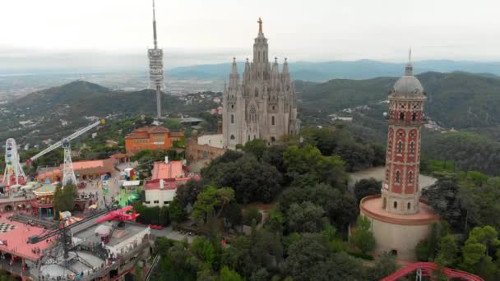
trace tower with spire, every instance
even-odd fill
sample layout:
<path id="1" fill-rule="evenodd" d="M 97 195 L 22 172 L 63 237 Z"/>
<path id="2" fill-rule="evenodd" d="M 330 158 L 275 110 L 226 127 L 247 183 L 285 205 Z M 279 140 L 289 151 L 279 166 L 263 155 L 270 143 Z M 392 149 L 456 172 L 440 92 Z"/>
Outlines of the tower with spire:
<path id="1" fill-rule="evenodd" d="M 258 33 L 253 45 L 253 60 L 246 59 L 244 71 L 241 77 L 238 71 L 238 67 L 235 57 L 233 59 L 229 81 L 224 90 L 223 101 L 223 126 L 224 146 L 228 148 L 234 148 L 239 144 L 244 144 L 248 141 L 255 139 L 263 139 L 269 144 L 273 144 L 285 135 L 296 134 L 299 129 L 299 121 L 297 117 L 297 110 L 296 95 L 290 74 L 288 70 L 288 64 L 286 58 L 281 71 L 276 57 L 273 63 L 269 62 L 268 53 L 269 53 L 267 40 L 263 32 L 263 23 L 260 17 L 257 22 L 259 26 Z"/>
<path id="2" fill-rule="evenodd" d="M 382 208 L 388 212 L 399 214 L 413 214 L 418 213 L 420 193 L 419 186 L 420 140 L 420 130 L 424 121 L 424 116 L 423 109 L 426 98 L 424 90 L 420 82 L 413 74 L 413 68 L 411 60 L 411 49 L 409 55 L 408 62 L 405 67 L 404 75 L 395 84 L 393 89 L 389 95 L 389 110 L 388 119 L 389 121 L 387 151 L 386 152 L 386 171 L 384 183 L 382 190 Z"/>
<path id="3" fill-rule="evenodd" d="M 161 102 L 161 95 L 162 89 L 164 85 L 163 62 L 163 49 L 158 49 L 157 42 L 157 34 L 155 12 L 155 1 L 153 0 L 153 25 L 154 49 L 148 49 L 149 66 L 150 78 L 150 88 L 155 89 L 156 93 L 156 105 L 157 109 L 156 116 L 158 120 L 162 117 Z"/>
<path id="4" fill-rule="evenodd" d="M 421 146 L 421 128 L 425 122 L 424 113 L 424 106 L 426 95 L 420 82 L 413 74 L 413 67 L 410 50 L 408 62 L 404 69 L 404 74 L 397 80 L 389 94 L 387 149 L 386 153 L 385 176 L 380 195 L 368 195 L 360 201 L 360 214 L 370 220 L 372 231 L 376 241 L 375 254 L 390 253 L 397 256 L 400 260 L 412 261 L 416 260 L 415 247 L 431 233 L 432 225 L 441 220 L 431 207 L 424 202 L 420 201 L 421 191 L 425 187 L 424 183 L 419 183 Z"/>

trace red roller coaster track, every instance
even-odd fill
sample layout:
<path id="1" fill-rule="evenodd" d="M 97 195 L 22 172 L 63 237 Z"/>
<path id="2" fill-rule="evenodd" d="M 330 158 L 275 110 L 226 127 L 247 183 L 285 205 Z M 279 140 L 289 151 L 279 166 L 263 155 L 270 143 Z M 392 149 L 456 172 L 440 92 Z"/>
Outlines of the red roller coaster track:
<path id="1" fill-rule="evenodd" d="M 379 281 L 395 281 L 408 275 L 416 271 L 421 273 L 421 276 L 431 276 L 433 271 L 437 270 L 439 266 L 435 263 L 429 262 L 417 262 L 409 264 L 388 276 L 384 277 Z M 450 278 L 455 278 L 463 280 L 472 281 L 483 281 L 485 280 L 476 275 L 466 272 L 449 268 L 443 268 L 443 274 Z"/>

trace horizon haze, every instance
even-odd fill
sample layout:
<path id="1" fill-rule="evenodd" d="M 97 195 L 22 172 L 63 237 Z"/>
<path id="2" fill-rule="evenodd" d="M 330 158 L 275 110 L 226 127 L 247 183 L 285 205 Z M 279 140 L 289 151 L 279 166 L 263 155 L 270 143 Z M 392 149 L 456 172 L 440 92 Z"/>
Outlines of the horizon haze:
<path id="1" fill-rule="evenodd" d="M 500 38 L 492 35 L 500 31 L 500 18 L 496 16 L 500 3 L 489 0 L 460 2 L 448 0 L 438 1 L 427 0 L 416 2 L 390 0 L 376 1 L 348 0 L 334 1 L 320 0 L 305 2 L 297 0 L 285 1 L 240 1 L 220 0 L 214 1 L 190 0 L 175 2 L 156 0 L 159 47 L 164 48 L 166 68 L 194 65 L 230 62 L 233 56 L 241 61 L 250 56 L 253 40 L 257 33 L 257 18 L 262 17 L 264 24 L 264 33 L 269 40 L 271 55 L 282 59 L 287 56 L 291 62 L 304 61 L 320 62 L 325 61 L 351 61 L 366 59 L 388 62 L 404 62 L 407 58 L 407 49 L 412 47 L 415 60 L 500 61 Z M 118 0 L 99 1 L 95 0 L 49 1 L 20 0 L 0 3 L 0 25 L 13 27 L 4 29 L 0 50 L 0 72 L 6 73 L 34 69 L 48 69 L 141 70 L 147 67 L 146 49 L 153 45 L 152 34 L 152 12 L 151 1 Z"/>

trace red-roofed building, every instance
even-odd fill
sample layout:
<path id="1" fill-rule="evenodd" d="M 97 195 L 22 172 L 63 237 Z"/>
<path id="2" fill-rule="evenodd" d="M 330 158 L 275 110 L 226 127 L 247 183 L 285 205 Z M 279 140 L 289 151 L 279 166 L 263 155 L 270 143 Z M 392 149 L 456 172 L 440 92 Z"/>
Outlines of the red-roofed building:
<path id="1" fill-rule="evenodd" d="M 97 178 L 105 174 L 111 173 L 115 170 L 114 166 L 117 160 L 113 158 L 109 158 L 107 159 L 99 160 L 79 161 L 73 162 L 73 167 L 76 177 L 80 179 Z M 43 182 L 47 179 L 52 182 L 60 181 L 62 177 L 62 170 L 63 166 L 61 163 L 61 166 L 56 168 L 46 169 L 39 172 L 37 176 L 37 180 Z"/>
<path id="2" fill-rule="evenodd" d="M 151 207 L 168 205 L 175 197 L 177 188 L 192 178 L 199 179 L 199 176 L 189 173 L 184 166 L 182 161 L 168 161 L 168 159 L 164 162 L 155 162 L 152 172 L 152 179 L 146 182 L 144 186 L 145 192 L 145 205 Z"/>
<path id="3" fill-rule="evenodd" d="M 181 132 L 171 132 L 166 128 L 159 126 L 149 126 L 136 129 L 129 134 L 125 138 L 125 146 L 127 154 L 132 155 L 140 151 L 145 150 L 167 150 L 173 147 L 173 142 L 182 139 L 185 135 Z"/>

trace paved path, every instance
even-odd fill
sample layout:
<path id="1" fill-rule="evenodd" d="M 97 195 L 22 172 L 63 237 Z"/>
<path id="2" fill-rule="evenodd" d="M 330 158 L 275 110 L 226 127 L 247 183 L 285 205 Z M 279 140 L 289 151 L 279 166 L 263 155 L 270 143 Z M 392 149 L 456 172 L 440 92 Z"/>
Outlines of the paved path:
<path id="1" fill-rule="evenodd" d="M 178 231 L 173 230 L 171 226 L 160 229 L 162 230 L 151 229 L 151 234 L 155 235 L 157 237 L 165 237 L 169 239 L 179 241 L 183 241 L 187 238 L 188 243 L 192 243 L 193 239 L 197 236 L 193 235 L 190 235 L 184 234 Z"/>

